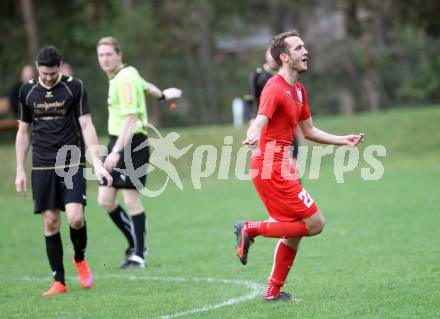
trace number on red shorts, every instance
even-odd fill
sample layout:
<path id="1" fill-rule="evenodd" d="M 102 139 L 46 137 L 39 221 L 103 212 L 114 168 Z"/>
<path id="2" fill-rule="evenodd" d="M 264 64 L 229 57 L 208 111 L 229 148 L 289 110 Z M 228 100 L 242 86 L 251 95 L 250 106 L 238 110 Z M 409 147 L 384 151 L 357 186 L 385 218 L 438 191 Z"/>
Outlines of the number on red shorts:
<path id="1" fill-rule="evenodd" d="M 304 204 L 309 208 L 311 207 L 314 201 L 313 200 L 304 188 L 303 189 L 298 195 L 298 198 L 303 201 Z"/>

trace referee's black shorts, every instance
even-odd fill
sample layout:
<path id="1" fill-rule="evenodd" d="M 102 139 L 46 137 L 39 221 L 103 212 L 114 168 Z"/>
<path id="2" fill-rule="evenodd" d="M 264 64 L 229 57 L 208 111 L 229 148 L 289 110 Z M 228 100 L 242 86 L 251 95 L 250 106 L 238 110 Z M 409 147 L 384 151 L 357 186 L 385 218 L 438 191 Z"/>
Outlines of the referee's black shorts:
<path id="1" fill-rule="evenodd" d="M 36 168 L 32 169 L 31 181 L 34 204 L 34 213 L 37 214 L 41 213 L 49 209 L 53 210 L 56 209 L 65 210 L 65 205 L 69 203 L 78 203 L 86 205 L 86 181 L 83 173 L 85 165 L 80 165 L 76 167 L 69 167 L 64 170 L 79 169 L 75 174 L 71 176 L 72 182 L 71 186 L 68 181 L 66 186 L 65 177 L 57 175 L 56 169 L 40 169 Z"/>
<path id="2" fill-rule="evenodd" d="M 130 146 L 131 150 L 130 153 L 130 158 L 131 164 L 126 162 L 125 148 L 121 155 L 116 168 L 125 169 L 129 170 L 126 174 L 113 170 L 111 174 L 113 179 L 112 187 L 119 189 L 137 189 L 140 185 L 144 187 L 146 182 L 147 168 L 145 164 L 149 163 L 150 151 L 148 141 L 148 137 L 143 134 L 139 133 L 133 135 Z M 114 136 L 111 136 L 108 145 L 108 153 L 110 154 L 118 137 Z M 138 171 L 135 176 L 130 173 L 130 170 L 135 170 L 144 165 L 145 165 L 145 170 L 141 172 Z M 139 146 L 141 146 L 139 150 L 133 151 Z M 105 182 L 100 185 L 105 185 Z"/>

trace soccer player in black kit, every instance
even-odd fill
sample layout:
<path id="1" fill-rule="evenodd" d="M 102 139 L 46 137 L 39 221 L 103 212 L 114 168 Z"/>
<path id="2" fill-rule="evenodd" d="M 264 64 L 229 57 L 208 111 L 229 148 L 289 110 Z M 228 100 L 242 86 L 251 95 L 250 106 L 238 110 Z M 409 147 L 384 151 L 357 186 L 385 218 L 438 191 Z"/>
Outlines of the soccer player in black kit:
<path id="1" fill-rule="evenodd" d="M 25 171 L 25 161 L 32 136 L 32 191 L 34 203 L 34 213 L 43 215 L 46 249 L 49 262 L 55 280 L 49 290 L 43 292 L 43 297 L 67 292 L 63 262 L 63 248 L 60 233 L 60 210 L 65 210 L 70 229 L 70 236 L 74 250 L 73 262 L 78 273 L 80 283 L 83 288 L 91 288 L 93 283 L 92 273 L 84 255 L 87 242 L 86 224 L 84 218 L 84 207 L 86 203 L 86 183 L 83 173 L 85 162 L 85 144 L 88 148 L 92 157 L 95 174 L 100 181 L 104 178 L 112 182 L 111 176 L 104 167 L 98 155 L 98 141 L 95 129 L 90 116 L 87 95 L 81 80 L 64 76 L 60 73 L 61 57 L 55 46 L 47 46 L 38 52 L 36 64 L 39 77 L 28 81 L 20 88 L 18 117 L 19 125 L 16 140 L 17 173 L 15 182 L 16 190 L 23 197 L 27 192 L 27 179 Z M 57 159 L 57 153 L 64 145 L 79 151 L 68 152 L 61 164 Z M 68 180 L 64 178 L 71 169 L 72 173 Z"/>

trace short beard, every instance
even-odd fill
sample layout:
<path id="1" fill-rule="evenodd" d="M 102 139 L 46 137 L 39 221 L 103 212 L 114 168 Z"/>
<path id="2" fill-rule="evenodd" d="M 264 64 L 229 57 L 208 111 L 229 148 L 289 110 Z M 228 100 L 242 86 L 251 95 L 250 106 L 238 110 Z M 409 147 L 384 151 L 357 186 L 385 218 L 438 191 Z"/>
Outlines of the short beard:
<path id="1" fill-rule="evenodd" d="M 299 66 L 301 62 L 299 59 L 298 61 L 290 63 L 289 64 L 290 69 L 291 69 L 298 72 L 298 73 L 302 73 L 307 71 L 307 69 L 303 70 L 305 69 L 300 69 Z"/>
<path id="2" fill-rule="evenodd" d="M 47 86 L 51 87 L 52 86 L 56 83 L 56 80 L 52 81 L 50 83 L 43 81 L 43 83 Z"/>

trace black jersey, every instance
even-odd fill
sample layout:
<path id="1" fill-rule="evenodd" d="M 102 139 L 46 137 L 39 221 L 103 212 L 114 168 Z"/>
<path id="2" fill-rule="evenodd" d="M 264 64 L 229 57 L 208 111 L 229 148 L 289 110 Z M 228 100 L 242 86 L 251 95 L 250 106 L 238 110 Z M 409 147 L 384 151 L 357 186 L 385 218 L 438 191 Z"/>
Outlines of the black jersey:
<path id="1" fill-rule="evenodd" d="M 81 155 L 80 162 L 85 163 L 84 152 L 84 143 L 78 118 L 89 113 L 89 108 L 86 91 L 81 80 L 70 77 L 60 75 L 58 81 L 53 87 L 49 88 L 36 79 L 31 80 L 22 85 L 19 95 L 20 103 L 18 113 L 18 119 L 31 124 L 32 130 L 32 163 L 34 168 L 46 167 L 54 167 L 58 150 L 65 145 L 74 145 L 79 147 L 81 151 Z M 70 162 L 70 153 L 69 152 L 66 164 L 75 165 L 80 163 Z"/>
<path id="2" fill-rule="evenodd" d="M 249 77 L 249 81 L 246 93 L 244 96 L 245 116 L 246 120 L 250 120 L 251 118 L 255 116 L 252 111 L 253 107 L 253 103 L 256 102 L 258 107 L 259 100 L 263 89 L 266 83 L 276 72 L 270 68 L 267 64 L 266 64 L 261 67 L 258 67 Z"/>

